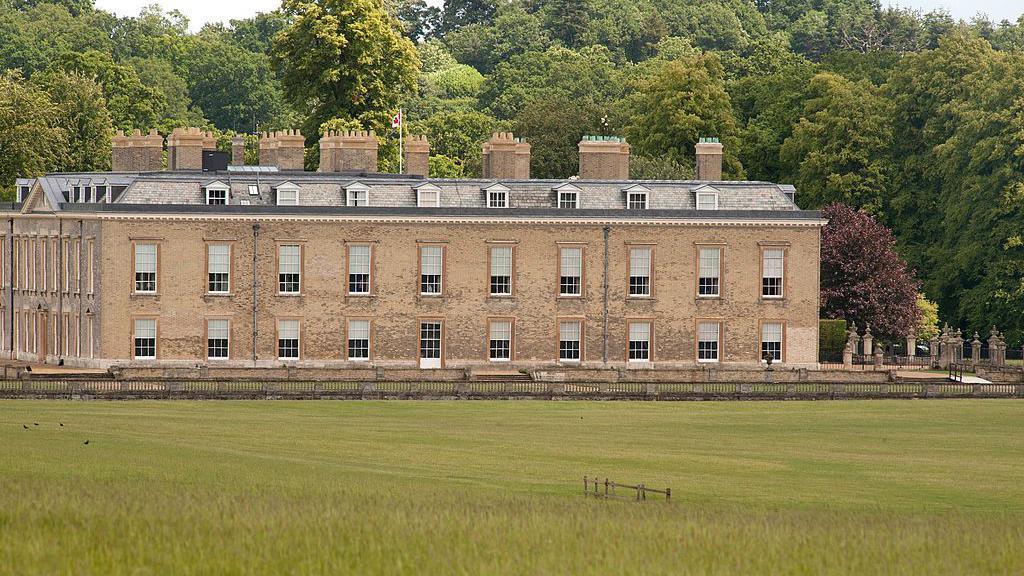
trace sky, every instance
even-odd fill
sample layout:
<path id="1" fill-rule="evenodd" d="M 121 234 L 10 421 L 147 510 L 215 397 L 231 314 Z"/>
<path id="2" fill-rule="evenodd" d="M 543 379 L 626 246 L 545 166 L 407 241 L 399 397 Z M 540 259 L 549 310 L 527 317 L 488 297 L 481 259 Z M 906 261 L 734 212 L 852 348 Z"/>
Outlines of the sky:
<path id="1" fill-rule="evenodd" d="M 257 13 L 271 10 L 279 6 L 280 0 L 178 0 L 160 2 L 166 8 L 175 8 L 188 17 L 192 31 L 198 30 L 204 23 L 224 21 L 235 18 L 246 18 Z M 925 11 L 944 8 L 957 18 L 968 19 L 980 12 L 986 13 L 992 20 L 998 22 L 1004 19 L 1015 21 L 1024 11 L 1024 6 L 1016 0 L 882 0 L 888 4 L 918 9 Z M 113 12 L 121 16 L 136 16 L 141 8 L 159 0 L 96 0 L 95 4 L 99 8 Z M 431 4 L 440 4 L 442 0 L 427 0 Z"/>

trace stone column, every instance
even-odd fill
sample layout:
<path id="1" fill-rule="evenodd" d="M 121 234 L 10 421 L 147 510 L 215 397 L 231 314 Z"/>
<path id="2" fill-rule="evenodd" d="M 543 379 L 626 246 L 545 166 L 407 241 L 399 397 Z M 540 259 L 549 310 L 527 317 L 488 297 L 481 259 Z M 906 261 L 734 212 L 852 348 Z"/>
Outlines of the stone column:
<path id="1" fill-rule="evenodd" d="M 951 338 L 948 324 L 944 326 L 939 338 L 939 368 L 944 369 L 948 368 L 952 358 L 950 338 Z"/>
<path id="2" fill-rule="evenodd" d="M 912 335 L 908 335 L 906 338 L 906 354 L 909 358 L 913 358 L 916 354 L 916 336 Z"/>
<path id="3" fill-rule="evenodd" d="M 977 366 L 981 361 L 981 347 L 982 343 L 979 339 L 979 336 L 977 332 L 975 332 L 971 344 L 971 361 L 972 365 Z M 990 348 L 990 361 L 992 353 Z"/>
<path id="4" fill-rule="evenodd" d="M 870 356 L 873 352 L 873 337 L 871 331 L 869 323 L 866 327 L 865 332 L 863 336 L 863 356 Z"/>
<path id="5" fill-rule="evenodd" d="M 880 344 L 876 344 L 873 353 L 873 361 L 875 369 L 881 369 L 883 362 L 883 352 L 882 348 Z"/>
<path id="6" fill-rule="evenodd" d="M 848 341 L 844 349 L 843 356 L 843 362 L 844 368 L 848 370 L 852 368 L 852 361 L 854 344 L 852 342 Z"/>
<path id="7" fill-rule="evenodd" d="M 929 355 L 930 359 L 929 364 L 930 366 L 934 367 L 938 366 L 939 350 L 939 339 L 938 335 L 932 337 L 929 341 Z"/>

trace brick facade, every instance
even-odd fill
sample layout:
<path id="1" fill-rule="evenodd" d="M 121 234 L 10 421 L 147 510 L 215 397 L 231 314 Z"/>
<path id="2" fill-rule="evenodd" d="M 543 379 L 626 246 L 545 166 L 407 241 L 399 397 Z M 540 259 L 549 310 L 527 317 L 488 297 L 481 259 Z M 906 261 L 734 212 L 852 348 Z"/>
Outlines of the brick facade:
<path id="1" fill-rule="evenodd" d="M 514 328 L 512 361 L 500 367 L 529 368 L 557 365 L 557 318 L 578 318 L 584 320 L 583 367 L 604 364 L 604 238 L 602 225 L 558 225 L 458 224 L 262 221 L 256 236 L 257 323 L 256 352 L 258 365 L 278 364 L 275 336 L 277 318 L 301 320 L 301 366 L 350 366 L 346 359 L 345 320 L 371 319 L 371 365 L 416 367 L 418 358 L 418 319 L 435 318 L 444 321 L 444 367 L 488 366 L 488 319 L 512 319 Z M 695 364 L 695 319 L 712 319 L 722 322 L 722 364 L 752 365 L 758 363 L 760 322 L 771 319 L 785 323 L 786 365 L 811 366 L 817 362 L 818 227 L 727 226 L 710 229 L 698 226 L 610 225 L 608 236 L 608 365 L 626 366 L 628 320 L 644 319 L 652 324 L 652 366 L 672 367 Z M 104 244 L 99 264 L 100 284 L 105 288 L 99 302 L 102 361 L 130 361 L 132 322 L 137 316 L 158 318 L 158 362 L 206 363 L 206 319 L 225 318 L 231 322 L 230 364 L 253 365 L 253 220 L 207 222 L 182 220 L 111 219 L 100 222 Z M 786 292 L 780 301 L 760 299 L 760 256 L 765 239 L 786 248 Z M 696 296 L 696 246 L 710 242 L 722 246 L 722 297 L 702 300 Z M 157 295 L 131 295 L 133 243 L 159 243 L 159 286 Z M 373 247 L 372 293 L 368 296 L 346 296 L 346 244 L 367 243 Z M 210 242 L 231 244 L 231 294 L 225 297 L 206 294 L 206 247 Z M 489 296 L 489 247 L 496 242 L 511 242 L 514 256 L 513 297 Z M 559 243 L 583 247 L 583 292 L 580 298 L 558 297 Z M 418 244 L 444 246 L 444 286 L 442 296 L 419 295 Z M 277 245 L 300 244 L 303 257 L 301 294 L 295 297 L 277 294 Z M 653 247 L 652 297 L 627 298 L 630 244 Z"/>

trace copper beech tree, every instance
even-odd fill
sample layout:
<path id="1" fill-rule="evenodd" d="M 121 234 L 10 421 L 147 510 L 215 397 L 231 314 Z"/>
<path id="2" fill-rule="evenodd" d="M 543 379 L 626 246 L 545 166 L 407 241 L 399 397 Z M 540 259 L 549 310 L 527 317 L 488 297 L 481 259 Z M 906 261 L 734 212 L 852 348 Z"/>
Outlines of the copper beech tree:
<path id="1" fill-rule="evenodd" d="M 895 239 L 891 231 L 871 216 L 840 203 L 832 203 L 823 208 L 822 213 L 829 221 L 822 231 L 821 254 L 821 314 L 822 318 L 843 319 L 855 322 L 861 329 L 869 324 L 875 337 L 896 341 L 916 332 L 920 314 L 917 304 L 919 284 L 906 262 L 895 250 Z"/>

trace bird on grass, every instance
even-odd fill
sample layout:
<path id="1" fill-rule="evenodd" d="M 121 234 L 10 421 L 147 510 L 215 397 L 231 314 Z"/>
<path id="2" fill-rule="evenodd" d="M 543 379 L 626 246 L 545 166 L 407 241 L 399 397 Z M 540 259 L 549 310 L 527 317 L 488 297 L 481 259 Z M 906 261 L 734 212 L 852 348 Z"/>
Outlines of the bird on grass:
<path id="1" fill-rule="evenodd" d="M 83 445 L 87 445 L 91 442 L 88 440 L 87 440 L 83 442 Z"/>
<path id="2" fill-rule="evenodd" d="M 29 428 L 28 426 L 23 424 L 23 428 L 26 430 L 30 429 Z"/>
<path id="3" fill-rule="evenodd" d="M 39 426 L 39 423 L 38 422 L 34 422 L 34 426 Z"/>
<path id="4" fill-rule="evenodd" d="M 59 424 L 60 427 L 64 427 L 63 423 L 62 422 L 60 423 Z"/>

